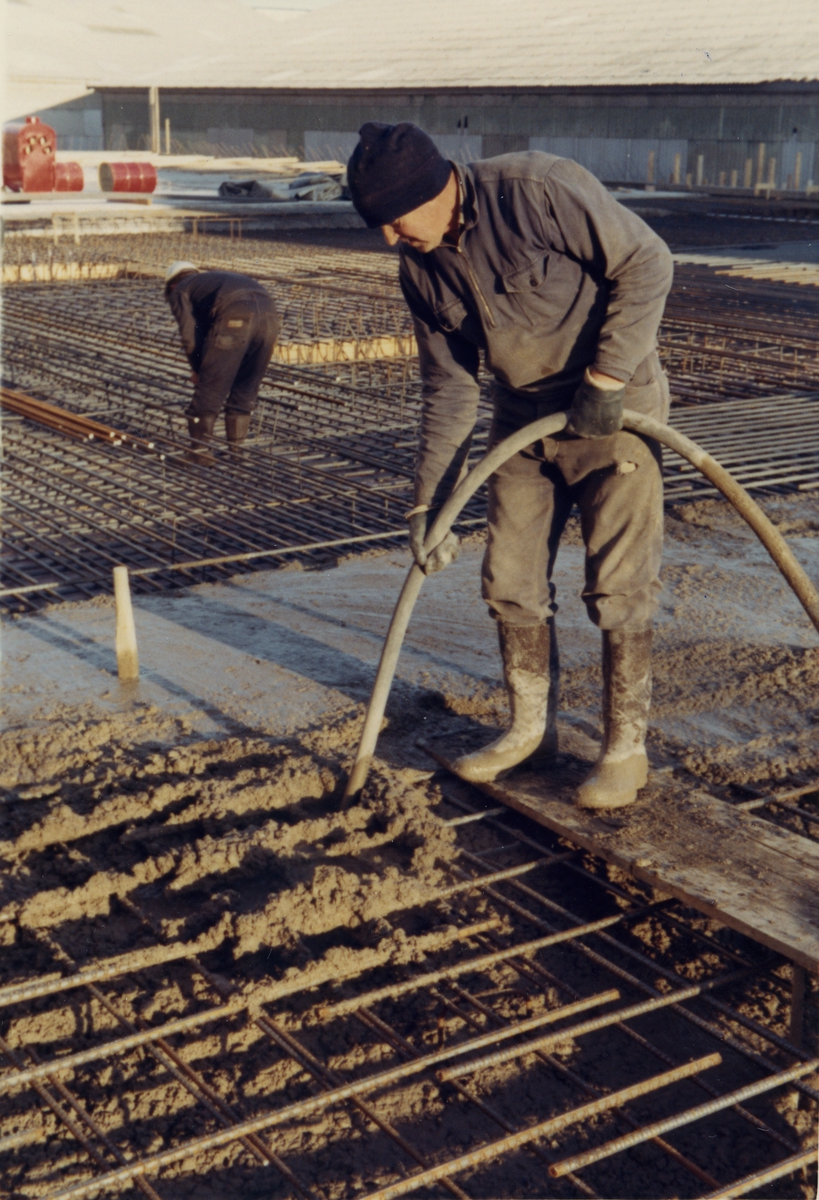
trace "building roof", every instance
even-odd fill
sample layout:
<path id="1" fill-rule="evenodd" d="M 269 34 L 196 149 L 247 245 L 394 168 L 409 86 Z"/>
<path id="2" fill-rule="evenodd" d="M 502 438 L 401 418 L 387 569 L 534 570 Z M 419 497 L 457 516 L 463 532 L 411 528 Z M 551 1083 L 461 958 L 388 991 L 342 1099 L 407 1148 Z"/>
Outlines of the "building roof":
<path id="1" fill-rule="evenodd" d="M 376 0 L 343 0 L 339 3 L 279 28 L 276 44 L 277 63 L 269 62 L 264 76 L 269 85 L 296 87 L 517 87 L 672 84 L 724 84 L 819 80 L 819 3 L 815 0 L 787 0 L 781 7 L 756 0 L 447 0 L 419 0 L 399 5 Z"/>
<path id="2" fill-rule="evenodd" d="M 260 65 L 265 53 L 271 54 L 278 25 L 239 0 L 9 0 L 6 17 L 6 75 L 12 91 L 37 83 L 60 84 L 75 90 L 101 86 L 147 86 L 178 81 L 184 85 L 234 86 L 242 82 L 245 61 Z"/>
<path id="3" fill-rule="evenodd" d="M 778 6 L 751 0 L 418 0 L 400 5 L 387 0 L 340 0 L 280 22 L 240 0 L 17 0 L 9 6 L 7 31 L 10 82 L 46 80 L 100 87 L 327 88 L 563 87 L 756 84 L 779 81 L 819 81 L 819 1 L 789 0 Z"/>

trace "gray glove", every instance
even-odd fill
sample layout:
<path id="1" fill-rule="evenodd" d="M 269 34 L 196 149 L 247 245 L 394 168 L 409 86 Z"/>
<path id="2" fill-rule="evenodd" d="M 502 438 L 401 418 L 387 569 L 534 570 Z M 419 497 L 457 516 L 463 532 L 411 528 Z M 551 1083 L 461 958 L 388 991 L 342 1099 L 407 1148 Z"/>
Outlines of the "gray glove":
<path id="1" fill-rule="evenodd" d="M 432 526 L 438 514 L 438 509 L 420 512 L 414 512 L 408 517 L 410 549 L 416 564 L 428 575 L 444 569 L 459 556 L 460 546 L 457 536 L 450 530 L 443 541 L 428 554 L 424 551 L 424 543 L 428 529 Z"/>
<path id="2" fill-rule="evenodd" d="M 599 388 L 584 380 L 576 391 L 568 416 L 567 431 L 583 438 L 599 438 L 608 436 L 622 429 L 625 385 L 617 390 Z"/>

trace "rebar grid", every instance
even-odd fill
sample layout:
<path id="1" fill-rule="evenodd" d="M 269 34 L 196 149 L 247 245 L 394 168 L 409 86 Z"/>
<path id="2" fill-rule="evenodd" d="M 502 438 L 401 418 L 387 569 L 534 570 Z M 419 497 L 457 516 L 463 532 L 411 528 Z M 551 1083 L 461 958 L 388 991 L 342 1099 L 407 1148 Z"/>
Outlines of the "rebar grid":
<path id="1" fill-rule="evenodd" d="M 285 313 L 285 337 L 291 341 L 410 335 L 412 326 L 397 283 L 396 256 L 391 252 L 376 253 L 255 238 L 239 244 L 217 237 L 123 235 L 85 239 L 83 253 L 87 265 L 118 262 L 126 270 L 159 275 L 170 259 L 193 256 L 202 266 L 246 271 L 270 282 L 281 296 Z M 667 305 L 660 343 L 674 378 L 675 397 L 682 402 L 697 402 L 727 395 L 761 395 L 765 390 L 811 387 L 816 374 L 819 331 L 814 298 L 788 286 L 762 288 L 739 278 L 726 294 L 725 282 L 708 268 L 677 267 L 677 285 Z M 12 237 L 10 256 L 15 261 L 36 263 L 43 258 L 42 238 Z M 56 252 L 52 245 L 47 253 L 52 261 Z"/>
<path id="2" fill-rule="evenodd" d="M 7 1115 L 24 1102 L 26 1124 L 10 1138 L 48 1134 L 50 1171 L 38 1173 L 31 1142 L 9 1143 L 9 1164 L 21 1166 L 14 1195 L 83 1196 L 112 1193 L 133 1182 L 151 1196 L 178 1177 L 268 1163 L 281 1179 L 269 1195 L 345 1196 L 361 1187 L 301 1150 L 302 1134 L 321 1113 L 331 1121 L 331 1145 L 356 1128 L 360 1155 L 382 1164 L 366 1190 L 385 1198 L 437 1182 L 455 1196 L 496 1194 L 504 1161 L 524 1170 L 526 1154 L 549 1167 L 553 1183 L 538 1172 L 542 1196 L 611 1195 L 610 1180 L 593 1166 L 646 1142 L 656 1160 L 656 1179 L 674 1171 L 667 1195 L 730 1194 L 731 1183 L 752 1171 L 792 1173 L 806 1162 L 797 1138 L 784 1132 L 775 1108 L 746 1102 L 791 1084 L 812 1104 L 819 1096 L 807 1082 L 819 1063 L 725 999 L 778 979 L 779 964 L 745 939 L 718 929 L 707 938 L 712 954 L 695 981 L 680 974 L 681 959 L 650 951 L 636 933 L 646 919 L 678 936 L 697 933 L 684 906 L 612 883 L 599 862 L 573 852 L 511 812 L 502 820 L 452 794 L 445 797 L 442 818 L 460 833 L 460 883 L 438 891 L 425 904 L 381 922 L 380 935 L 399 929 L 407 917 L 449 927 L 447 947 L 415 956 L 415 966 L 365 968 L 323 983 L 315 973 L 265 986 L 209 967 L 194 946 L 149 947 L 108 963 L 78 964 L 61 948 L 58 935 L 35 934 L 51 980 L 18 980 L 0 993 L 12 1030 L 1 1047 L 13 1068 L 0 1078 Z M 192 1105 L 181 1135 L 164 1134 L 160 1149 L 135 1119 L 98 1117 L 98 1072 L 111 1063 L 120 1079 L 166 1102 L 171 1079 Z M 87 1050 L 8 1043 L 43 987 L 51 988 L 51 1002 L 81 1013 Z M 170 1021 L 139 1016 L 140 1000 L 171 979 L 180 983 L 192 1011 Z M 708 1119 L 718 1141 L 727 1134 L 757 1147 L 756 1162 L 746 1160 L 727 1180 L 724 1164 L 709 1153 L 709 1128 L 686 1132 L 693 1121 Z M 551 897 L 573 879 L 583 880 L 583 918 Z M 119 900 L 154 939 L 161 932 L 132 898 Z M 399 1102 L 405 1087 L 421 1088 L 424 1100 L 409 1119 Z M 212 1026 L 226 1051 L 196 1050 Z M 326 1057 L 332 1045 L 359 1046 L 352 1060 Z M 592 991 L 577 970 L 590 960 L 597 970 Z M 31 1086 L 48 1111 L 32 1119 Z M 475 1114 L 468 1132 L 463 1127 L 464 1104 Z M 239 1082 L 268 1081 L 244 1094 Z M 626 1158 L 619 1172 L 640 1169 Z M 75 1110 L 71 1117 L 54 1093 Z"/>
<path id="3" fill-rule="evenodd" d="M 152 591 L 249 570 L 295 554 L 319 557 L 348 546 L 405 538 L 404 513 L 410 505 L 420 391 L 416 359 L 404 356 L 303 367 L 273 363 L 267 374 L 242 462 L 221 458 L 214 469 L 183 468 L 184 411 L 189 389 L 187 369 L 157 281 L 129 280 L 115 283 L 8 288 L 6 310 L 6 383 L 153 444 L 153 453 L 138 447 L 77 443 L 22 418 L 5 415 L 7 523 L 1 601 L 18 612 L 54 599 L 90 596 L 109 589 L 112 565 L 129 565 L 138 589 Z M 770 393 L 771 382 L 799 384 L 810 357 L 815 320 L 802 322 L 796 367 L 781 350 L 789 323 L 748 300 L 714 311 L 714 294 L 700 276 L 673 297 L 663 346 L 681 356 L 673 384 L 693 377 L 698 399 L 722 395 L 721 388 L 745 391 L 747 399 L 677 411 L 674 421 L 716 453 L 747 487 L 770 490 L 819 487 L 818 427 L 815 393 Z M 395 256 L 264 242 L 230 244 L 213 237 L 204 239 L 214 265 L 280 269 L 294 299 L 291 316 L 302 324 L 313 302 L 322 309 L 310 336 L 340 335 L 341 326 L 323 323 L 330 309 L 347 322 L 362 312 L 362 329 L 386 331 L 384 313 L 406 313 L 395 291 Z M 667 497 L 670 502 L 709 494 L 709 489 L 690 468 L 667 456 Z M 485 378 L 474 447 L 477 454 L 485 447 L 490 417 L 489 381 Z M 170 253 L 168 239 L 136 238 L 143 252 L 159 263 Z M 742 365 L 716 378 L 708 355 L 734 355 Z M 477 496 L 464 516 L 465 529 L 483 521 L 483 500 Z M 101 238 L 100 253 L 116 254 L 109 241 Z"/>

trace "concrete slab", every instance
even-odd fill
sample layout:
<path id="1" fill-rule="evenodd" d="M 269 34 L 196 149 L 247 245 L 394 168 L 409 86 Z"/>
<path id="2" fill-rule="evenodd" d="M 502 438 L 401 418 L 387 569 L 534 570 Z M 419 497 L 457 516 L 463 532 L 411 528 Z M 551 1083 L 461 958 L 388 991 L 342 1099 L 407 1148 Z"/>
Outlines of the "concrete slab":
<path id="1" fill-rule="evenodd" d="M 368 698 L 386 629 L 409 563 L 406 551 L 395 551 L 354 558 L 326 571 L 269 570 L 179 592 L 134 597 L 142 679 L 135 685 L 120 686 L 115 672 L 113 600 L 56 605 L 38 615 L 3 622 L 3 723 L 11 727 L 42 718 L 60 706 L 84 704 L 108 711 L 126 709 L 137 700 L 190 718 L 199 731 L 250 729 L 280 736 Z M 756 539 L 739 528 L 726 533 L 687 525 L 667 543 L 657 637 L 658 674 L 683 645 L 695 643 L 809 649 L 816 646 L 816 633 Z M 500 667 L 493 628 L 479 594 L 480 547 L 472 545 L 448 571 L 427 580 L 411 623 L 397 678 L 409 684 L 467 697 L 500 681 Z M 587 619 L 581 599 L 583 547 L 570 542 L 561 547 L 556 572 L 562 664 L 568 678 L 598 671 L 600 635 Z M 742 742 L 760 730 L 753 705 L 728 709 L 697 703 L 657 711 L 655 727 L 694 746 L 727 739 Z M 819 538 L 808 536 L 790 539 L 796 554 L 813 578 L 819 578 Z M 596 721 L 597 684 L 577 710 Z"/>
<path id="2" fill-rule="evenodd" d="M 819 263 L 819 239 L 783 242 L 775 245 L 755 248 L 723 246 L 699 254 L 693 253 L 675 253 L 675 261 L 683 263 L 697 263 L 701 260 L 706 265 L 721 265 L 727 262 L 754 262 L 763 261 L 775 263 Z"/>

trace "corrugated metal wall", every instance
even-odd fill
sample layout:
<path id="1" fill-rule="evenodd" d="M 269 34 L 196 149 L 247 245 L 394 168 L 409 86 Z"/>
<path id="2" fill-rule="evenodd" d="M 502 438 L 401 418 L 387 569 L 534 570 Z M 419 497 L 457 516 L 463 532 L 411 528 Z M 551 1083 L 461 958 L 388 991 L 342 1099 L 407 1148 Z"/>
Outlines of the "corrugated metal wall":
<path id="1" fill-rule="evenodd" d="M 358 132 L 342 131 L 306 130 L 304 136 L 304 158 L 309 161 L 322 161 L 333 160 L 345 163 L 349 158 L 358 141 Z"/>
<path id="2" fill-rule="evenodd" d="M 818 182 L 819 84 L 804 83 L 713 88 L 630 88 L 524 92 L 479 91 L 398 93 L 369 89 L 358 92 L 247 90 L 234 92 L 203 89 L 161 91 L 161 120 L 170 119 L 173 152 L 293 154 L 315 161 L 329 158 L 346 161 L 356 141 L 358 128 L 367 120 L 412 121 L 427 130 L 449 157 L 462 161 L 528 148 L 546 149 L 576 159 L 607 182 L 664 184 L 674 179 L 678 155 L 680 183 L 752 186 L 770 181 L 779 188 Z M 106 148 L 145 148 L 148 140 L 147 90 L 101 90 Z"/>
<path id="3" fill-rule="evenodd" d="M 350 132 L 306 130 L 304 136 L 304 158 L 309 161 L 335 160 L 341 162 L 347 161 L 358 141 L 358 134 Z M 480 136 L 461 133 L 446 135 L 432 133 L 431 136 L 441 153 L 451 160 L 464 163 L 479 159 L 482 155 L 482 140 Z"/>
<path id="4" fill-rule="evenodd" d="M 676 166 L 677 182 L 683 182 L 688 160 L 688 141 L 681 139 L 664 139 L 601 137 L 531 137 L 528 148 L 548 152 L 572 159 L 586 168 L 602 180 L 615 182 L 654 183 L 672 182 Z"/>

